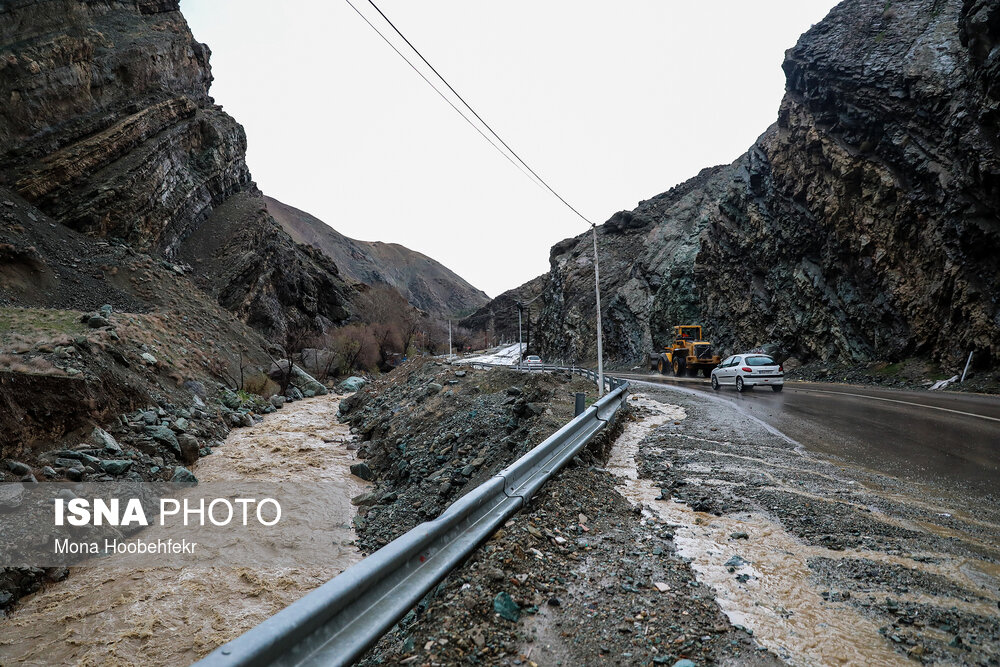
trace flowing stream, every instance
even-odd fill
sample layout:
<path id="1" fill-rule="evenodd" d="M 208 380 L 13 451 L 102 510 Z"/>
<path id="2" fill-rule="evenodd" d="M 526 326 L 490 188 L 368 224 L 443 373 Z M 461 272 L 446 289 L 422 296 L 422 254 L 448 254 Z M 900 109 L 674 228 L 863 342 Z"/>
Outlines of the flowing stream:
<path id="1" fill-rule="evenodd" d="M 365 491 L 369 485 L 350 474 L 349 467 L 355 460 L 348 427 L 336 421 L 340 397 L 324 396 L 288 404 L 253 427 L 232 430 L 224 445 L 199 462 L 194 470 L 202 483 L 244 485 L 250 482 L 313 484 L 324 491 L 314 510 L 322 513 L 327 523 L 338 524 L 322 565 L 277 567 L 264 561 L 231 567 L 134 568 L 90 566 L 71 569 L 69 578 L 22 600 L 9 617 L 0 621 L 0 664 L 40 665 L 61 664 L 121 664 L 170 665 L 189 664 L 252 627 L 361 559 L 361 554 L 351 544 L 355 536 L 350 525 L 356 511 L 349 499 Z"/>

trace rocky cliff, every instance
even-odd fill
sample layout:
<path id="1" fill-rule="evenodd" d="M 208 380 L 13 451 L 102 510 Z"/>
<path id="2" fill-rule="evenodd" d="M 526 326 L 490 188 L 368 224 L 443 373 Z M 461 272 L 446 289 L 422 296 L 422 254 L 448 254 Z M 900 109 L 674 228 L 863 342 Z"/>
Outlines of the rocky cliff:
<path id="1" fill-rule="evenodd" d="M 5 103 L 0 118 L 0 181 L 57 222 L 93 237 L 122 240 L 139 251 L 189 261 L 201 284 L 217 295 L 222 303 L 267 334 L 280 340 L 293 327 L 324 328 L 344 321 L 351 314 L 350 291 L 331 262 L 296 245 L 269 217 L 245 163 L 246 138 L 241 126 L 210 98 L 209 48 L 195 41 L 175 0 L 17 0 L 0 6 L 0 95 Z M 220 215 L 218 211 L 235 198 L 237 202 Z"/>
<path id="2" fill-rule="evenodd" d="M 398 244 L 355 240 L 341 234 L 321 220 L 310 214 L 266 196 L 267 210 L 295 242 L 313 246 L 319 249 L 337 265 L 344 276 L 354 281 L 372 285 L 388 285 L 396 289 L 414 306 L 436 317 L 447 318 L 468 314 L 486 303 L 489 299 L 487 295 L 435 260 Z"/>
<path id="3" fill-rule="evenodd" d="M 975 349 L 977 366 L 995 366 L 1000 356 L 1000 169 L 997 128 L 1000 66 L 994 52 L 1000 32 L 1000 1 L 920 0 L 905 3 L 868 0 L 845 0 L 788 51 L 783 67 L 788 81 L 777 120 L 735 164 L 706 170 L 690 181 L 613 217 L 599 229 L 606 351 L 613 359 L 638 360 L 680 320 L 703 322 L 721 347 L 732 350 L 770 343 L 801 359 L 888 360 L 921 355 L 952 365 Z M 551 358 L 586 359 L 594 356 L 591 238 L 589 233 L 553 246 L 539 325 L 540 350 Z"/>

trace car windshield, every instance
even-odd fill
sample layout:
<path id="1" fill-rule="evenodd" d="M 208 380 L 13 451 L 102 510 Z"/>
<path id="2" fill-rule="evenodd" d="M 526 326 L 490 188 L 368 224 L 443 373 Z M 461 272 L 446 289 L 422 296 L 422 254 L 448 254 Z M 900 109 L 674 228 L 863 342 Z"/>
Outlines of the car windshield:
<path id="1" fill-rule="evenodd" d="M 775 361 L 771 357 L 765 356 L 752 356 L 746 358 L 746 363 L 750 366 L 764 366 L 777 365 Z"/>
<path id="2" fill-rule="evenodd" d="M 540 357 L 538 356 L 533 355 L 527 357 L 527 360 L 532 361 L 540 361 Z"/>

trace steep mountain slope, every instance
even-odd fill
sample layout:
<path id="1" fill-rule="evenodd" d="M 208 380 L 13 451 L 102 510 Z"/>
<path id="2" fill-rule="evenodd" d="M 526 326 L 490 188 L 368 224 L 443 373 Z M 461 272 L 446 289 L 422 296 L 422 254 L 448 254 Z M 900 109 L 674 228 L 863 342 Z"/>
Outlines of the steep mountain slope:
<path id="1" fill-rule="evenodd" d="M 804 359 L 868 360 L 923 356 L 954 365 L 973 349 L 978 366 L 995 366 L 1000 354 L 1000 166 L 998 159 L 998 66 L 991 56 L 1000 36 L 1000 1 L 920 0 L 904 3 L 864 0 L 845 0 L 785 54 L 786 90 L 777 121 L 734 165 L 714 168 L 627 213 L 618 213 L 599 229 L 606 350 L 613 359 L 637 360 L 679 320 L 702 321 L 722 348 L 735 349 L 769 343 Z M 553 246 L 539 326 L 540 350 L 551 358 L 586 359 L 594 356 L 591 238 L 586 234 Z"/>
<path id="2" fill-rule="evenodd" d="M 317 247 L 335 263 L 344 277 L 372 285 L 383 284 L 393 286 L 415 307 L 440 317 L 456 316 L 473 311 L 488 301 L 487 295 L 435 260 L 398 244 L 355 240 L 341 234 L 314 216 L 269 197 L 265 197 L 268 212 L 296 242 Z"/>
<path id="3" fill-rule="evenodd" d="M 208 47 L 194 40 L 175 0 L 84 2 L 77 0 L 22 0 L 5 4 L 0 16 L 0 94 L 5 104 L 0 119 L 0 180 L 54 220 L 91 236 L 123 240 L 135 249 L 172 258 L 180 253 L 226 306 L 273 338 L 281 339 L 290 328 L 323 329 L 346 320 L 351 311 L 350 290 L 330 262 L 295 245 L 264 211 L 263 203 L 245 163 L 246 138 L 242 127 L 214 103 L 208 92 L 211 79 Z M 216 211 L 238 194 L 243 204 L 229 208 L 240 233 L 234 235 Z M 219 238 L 211 254 L 203 254 L 203 243 L 184 243 L 193 236 Z"/>

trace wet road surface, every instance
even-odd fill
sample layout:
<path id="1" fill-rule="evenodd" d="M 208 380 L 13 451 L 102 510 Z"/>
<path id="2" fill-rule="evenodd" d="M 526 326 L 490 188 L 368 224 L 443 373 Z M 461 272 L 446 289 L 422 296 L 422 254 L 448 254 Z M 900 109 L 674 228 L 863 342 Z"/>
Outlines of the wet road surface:
<path id="1" fill-rule="evenodd" d="M 713 391 L 708 380 L 670 377 L 649 373 L 623 373 L 620 377 L 675 387 L 679 390 L 706 393 L 735 406 L 798 442 L 808 450 L 831 455 L 876 471 L 932 485 L 945 492 L 954 491 L 963 496 L 983 497 L 1000 495 L 1000 398 L 975 394 L 936 393 L 821 383 L 789 382 L 780 394 L 761 387 L 741 394 L 728 387 Z"/>

